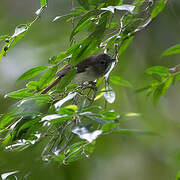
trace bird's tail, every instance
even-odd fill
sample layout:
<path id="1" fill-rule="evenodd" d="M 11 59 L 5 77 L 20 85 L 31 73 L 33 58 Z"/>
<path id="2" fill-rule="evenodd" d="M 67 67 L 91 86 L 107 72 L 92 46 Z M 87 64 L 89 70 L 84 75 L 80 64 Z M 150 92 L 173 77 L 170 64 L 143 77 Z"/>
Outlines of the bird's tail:
<path id="1" fill-rule="evenodd" d="M 42 90 L 41 94 L 45 94 L 46 93 L 52 88 L 60 82 L 62 77 L 60 76 L 52 82 L 49 86 Z"/>

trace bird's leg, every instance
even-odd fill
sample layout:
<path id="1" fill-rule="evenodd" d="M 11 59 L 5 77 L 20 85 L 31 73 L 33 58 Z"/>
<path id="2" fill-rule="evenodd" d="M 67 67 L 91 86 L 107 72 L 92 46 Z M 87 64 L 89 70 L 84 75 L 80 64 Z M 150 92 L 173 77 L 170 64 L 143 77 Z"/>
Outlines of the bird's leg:
<path id="1" fill-rule="evenodd" d="M 86 106 L 89 106 L 93 103 L 97 90 L 96 82 L 90 81 L 89 84 L 90 85 L 89 88 L 93 90 L 93 93 L 91 99 L 90 97 L 90 101 L 88 105 Z"/>

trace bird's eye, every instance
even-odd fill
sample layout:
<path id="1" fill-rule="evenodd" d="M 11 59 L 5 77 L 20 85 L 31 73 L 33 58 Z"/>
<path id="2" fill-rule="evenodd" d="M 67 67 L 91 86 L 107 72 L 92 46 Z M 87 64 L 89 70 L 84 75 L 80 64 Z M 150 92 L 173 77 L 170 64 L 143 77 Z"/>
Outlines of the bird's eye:
<path id="1" fill-rule="evenodd" d="M 105 62 L 104 60 L 102 61 L 99 62 L 102 64 L 102 65 L 106 63 Z"/>

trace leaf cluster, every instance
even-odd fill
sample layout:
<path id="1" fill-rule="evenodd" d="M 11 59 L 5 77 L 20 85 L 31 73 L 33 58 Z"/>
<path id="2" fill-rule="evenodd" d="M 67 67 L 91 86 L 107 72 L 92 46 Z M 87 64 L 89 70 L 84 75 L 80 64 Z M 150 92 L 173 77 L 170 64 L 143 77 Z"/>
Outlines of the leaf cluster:
<path id="1" fill-rule="evenodd" d="M 130 44 L 135 34 L 145 28 L 163 9 L 166 2 L 165 0 L 149 1 L 135 0 L 130 3 L 126 3 L 121 0 L 107 0 L 103 2 L 100 0 L 77 0 L 80 6 L 75 8 L 73 12 L 69 14 L 55 17 L 53 21 L 55 23 L 62 18 L 67 18 L 67 23 L 71 20 L 73 27 L 69 40 L 71 46 L 67 50 L 56 55 L 50 58 L 48 66 L 41 65 L 33 68 L 22 74 L 18 80 L 28 80 L 25 88 L 7 94 L 6 97 L 18 99 L 18 102 L 11 107 L 8 112 L 1 117 L 0 126 L 0 137 L 1 145 L 7 149 L 22 150 L 39 142 L 46 142 L 42 154 L 43 160 L 54 160 L 65 164 L 81 158 L 87 157 L 93 152 L 95 145 L 95 140 L 101 135 L 114 132 L 128 135 L 140 133 L 141 134 L 151 134 L 151 133 L 138 130 L 126 129 L 121 128 L 120 120 L 129 117 L 136 117 L 137 113 L 129 113 L 122 116 L 113 110 L 108 110 L 101 106 L 95 106 L 92 103 L 100 98 L 104 97 L 109 104 L 115 102 L 115 93 L 112 89 L 109 82 L 119 86 L 129 87 L 133 87 L 131 83 L 119 76 L 112 76 L 109 78 L 110 71 L 115 67 L 115 63 L 104 78 L 100 78 L 97 82 L 98 91 L 96 96 L 93 90 L 95 90 L 92 84 L 86 84 L 81 86 L 70 83 L 76 74 L 76 70 L 73 67 L 88 56 L 92 54 L 103 52 L 110 54 L 118 59 Z M 36 13 L 36 17 L 31 23 L 17 26 L 13 35 L 6 35 L 0 36 L 0 40 L 4 42 L 0 55 L 0 59 L 29 31 L 33 23 L 37 21 L 47 5 L 46 0 L 40 0 L 41 8 Z M 165 67 L 154 67 L 146 71 L 150 75 L 158 75 L 160 79 L 157 83 L 153 85 L 154 89 L 150 91 L 156 91 L 154 101 L 159 97 L 159 91 L 165 93 L 172 82 L 172 76 Z M 40 92 L 56 79 L 55 75 L 57 71 L 67 65 L 69 63 L 73 69 L 65 76 L 57 87 L 47 94 L 42 94 Z M 81 34 L 85 29 L 89 34 L 77 41 L 77 34 Z M 31 78 L 35 78 L 38 74 L 42 74 L 41 79 L 31 80 Z M 102 85 L 105 81 L 105 87 Z"/>

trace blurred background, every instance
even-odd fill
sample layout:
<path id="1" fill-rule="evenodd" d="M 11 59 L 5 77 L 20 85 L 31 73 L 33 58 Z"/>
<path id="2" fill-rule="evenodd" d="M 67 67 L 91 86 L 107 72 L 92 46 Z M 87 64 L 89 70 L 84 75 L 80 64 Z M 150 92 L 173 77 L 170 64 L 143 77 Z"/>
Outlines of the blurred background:
<path id="1" fill-rule="evenodd" d="M 108 106 L 109 109 L 114 109 L 120 113 L 133 112 L 140 113 L 141 117 L 132 118 L 122 121 L 122 128 L 134 128 L 153 131 L 159 133 L 159 136 L 129 136 L 114 134 L 100 137 L 96 143 L 96 148 L 93 154 L 88 159 L 80 160 L 66 166 L 61 166 L 55 163 L 45 163 L 41 161 L 40 155 L 42 147 L 38 145 L 23 152 L 0 152 L 0 174 L 11 171 L 19 170 L 23 174 L 27 174 L 27 179 L 51 179 L 55 180 L 59 179 L 66 180 L 92 180 L 96 179 L 101 180 L 157 180 L 164 180 L 175 179 L 177 173 L 180 169 L 180 109 L 180 85 L 178 83 L 170 87 L 166 96 L 161 98 L 156 105 L 153 105 L 151 97 L 147 98 L 145 93 L 136 94 L 134 89 L 112 86 L 116 94 L 116 100 L 114 104 Z M 71 0 L 54 0 L 50 2 L 47 10 L 40 20 L 33 25 L 30 31 L 26 35 L 0 62 L 0 114 L 6 113 L 8 108 L 14 101 L 10 99 L 5 99 L 4 95 L 14 90 L 24 87 L 25 82 L 16 82 L 17 78 L 25 71 L 37 65 L 48 63 L 48 58 L 59 53 L 69 47 L 69 37 L 72 27 L 71 22 L 68 23 L 63 20 L 52 23 L 52 19 L 58 15 L 62 15 L 71 11 Z M 121 57 L 118 66 L 114 69 L 113 74 L 117 74 L 130 81 L 133 85 L 135 89 L 150 84 L 151 79 L 144 74 L 145 69 L 154 65 L 162 65 L 170 67 L 180 63 L 178 55 L 161 58 L 161 53 L 166 49 L 173 45 L 180 43 L 180 1 L 176 0 L 170 0 L 165 9 L 147 28 L 136 35 L 133 42 Z M 20 0 L 16 1 L 8 0 L 1 0 L 0 5 L 0 35 L 9 34 L 13 34 L 16 25 L 30 22 L 35 15 L 34 13 L 39 7 L 39 0 Z"/>

